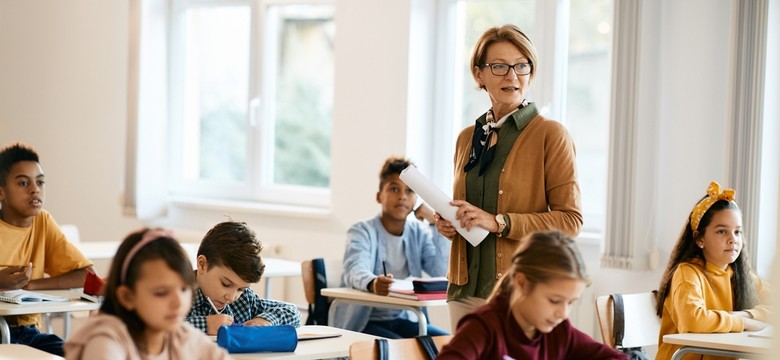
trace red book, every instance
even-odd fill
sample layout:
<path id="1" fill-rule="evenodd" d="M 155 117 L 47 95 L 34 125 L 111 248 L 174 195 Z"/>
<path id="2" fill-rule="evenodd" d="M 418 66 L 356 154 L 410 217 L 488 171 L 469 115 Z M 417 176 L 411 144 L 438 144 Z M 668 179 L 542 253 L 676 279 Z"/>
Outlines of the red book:
<path id="1" fill-rule="evenodd" d="M 412 290 L 399 290 L 391 289 L 388 296 L 407 299 L 414 300 L 445 300 L 447 296 L 446 291 L 433 292 L 417 293 Z"/>

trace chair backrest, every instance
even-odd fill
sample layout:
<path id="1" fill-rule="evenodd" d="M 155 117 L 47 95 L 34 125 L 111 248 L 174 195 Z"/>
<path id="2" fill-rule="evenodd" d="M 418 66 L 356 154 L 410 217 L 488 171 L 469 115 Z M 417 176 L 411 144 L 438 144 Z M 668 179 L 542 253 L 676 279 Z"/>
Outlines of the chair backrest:
<path id="1" fill-rule="evenodd" d="M 63 224 L 59 225 L 60 229 L 64 234 L 69 242 L 73 244 L 80 244 L 80 233 L 77 225 L 71 224 Z"/>
<path id="2" fill-rule="evenodd" d="M 327 320 L 330 300 L 324 297 L 319 293 L 318 288 L 329 287 L 339 287 L 341 283 L 341 277 L 343 273 L 343 264 L 341 260 L 330 259 L 326 260 L 319 258 L 318 259 L 306 260 L 301 263 L 301 275 L 303 283 L 305 295 L 309 311 L 306 325 L 327 325 Z M 322 268 L 318 269 L 320 267 L 316 264 L 322 264 Z"/>
<path id="3" fill-rule="evenodd" d="M 652 291 L 647 293 L 622 294 L 624 309 L 624 333 L 622 347 L 640 347 L 657 345 L 660 326 L 660 320 L 656 314 L 655 307 L 655 295 Z M 603 341 L 603 343 L 615 348 L 615 339 L 613 335 L 614 313 L 614 304 L 611 297 L 607 296 L 599 296 L 596 300 L 596 311 Z"/>
<path id="4" fill-rule="evenodd" d="M 393 339 L 387 340 L 388 344 L 388 349 L 389 359 L 418 360 L 426 360 L 428 359 L 422 345 L 414 338 L 408 339 Z M 350 347 L 349 352 L 349 359 L 364 360 L 379 360 L 377 346 L 375 341 L 362 341 L 353 343 Z M 452 335 L 444 335 L 440 336 L 431 336 L 438 349 L 450 342 Z"/>

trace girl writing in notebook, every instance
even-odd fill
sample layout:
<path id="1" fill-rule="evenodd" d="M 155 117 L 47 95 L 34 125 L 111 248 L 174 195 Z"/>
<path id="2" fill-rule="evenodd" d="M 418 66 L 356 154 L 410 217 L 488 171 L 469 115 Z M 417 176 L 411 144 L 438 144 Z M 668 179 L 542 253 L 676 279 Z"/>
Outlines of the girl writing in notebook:
<path id="1" fill-rule="evenodd" d="M 660 285 L 656 310 L 661 319 L 657 359 L 669 359 L 680 346 L 662 343 L 663 336 L 667 334 L 695 332 L 700 333 L 739 332 L 746 330 L 758 330 L 765 327 L 769 309 L 764 305 L 768 299 L 767 285 L 751 271 L 747 254 L 744 249 L 741 211 L 734 201 L 735 191 L 731 189 L 721 190 L 720 185 L 714 181 L 708 186 L 707 195 L 696 204 L 688 217 L 685 227 L 672 253 Z"/>
<path id="2" fill-rule="evenodd" d="M 229 359 L 228 354 L 203 333 L 185 322 L 184 318 L 191 306 L 195 275 L 191 264 L 186 254 L 170 232 L 158 229 L 145 229 L 129 235 L 120 246 L 112 262 L 105 292 L 105 299 L 99 314 L 90 318 L 87 323 L 68 339 L 65 346 L 65 359 Z"/>
<path id="3" fill-rule="evenodd" d="M 477 308 L 459 321 L 454 337 L 441 351 L 437 359 L 624 359 L 625 355 L 595 340 L 572 326 L 568 319 L 573 303 L 578 300 L 589 282 L 581 256 L 573 240 L 559 231 L 533 233 L 524 239 L 512 258 L 511 268 L 502 276 L 486 304 Z"/>

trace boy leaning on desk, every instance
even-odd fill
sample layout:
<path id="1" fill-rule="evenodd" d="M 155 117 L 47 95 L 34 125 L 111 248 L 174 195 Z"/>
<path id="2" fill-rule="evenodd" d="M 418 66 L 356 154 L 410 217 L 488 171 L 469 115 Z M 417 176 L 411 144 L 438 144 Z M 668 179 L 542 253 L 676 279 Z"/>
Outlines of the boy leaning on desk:
<path id="1" fill-rule="evenodd" d="M 196 275 L 198 286 L 191 309 L 185 320 L 210 335 L 215 335 L 220 326 L 238 323 L 250 326 L 287 325 L 297 327 L 301 326 L 301 315 L 295 304 L 261 298 L 250 288 L 250 284 L 260 282 L 265 266 L 260 255 L 262 246 L 255 234 L 245 223 L 230 220 L 218 224 L 208 231 L 199 247 L 196 262 Z"/>
<path id="2" fill-rule="evenodd" d="M 374 218 L 356 223 L 347 232 L 347 243 L 344 255 L 344 274 L 342 280 L 343 286 L 387 296 L 394 278 L 421 277 L 423 271 L 432 276 L 445 276 L 447 269 L 450 241 L 439 234 L 432 225 L 434 212 L 424 204 L 415 209 L 417 194 L 400 179 L 400 173 L 412 163 L 408 159 L 392 157 L 386 160 L 380 172 L 376 201 L 381 205 L 381 213 Z M 407 311 L 383 308 L 374 308 L 350 304 L 337 304 L 332 326 L 388 338 L 407 338 L 417 336 L 419 329 L 417 322 L 410 319 Z M 447 333 L 429 324 L 428 335 L 442 335 Z M 414 211 L 417 220 L 408 216 Z M 427 225 L 417 219 L 428 219 Z"/>
<path id="3" fill-rule="evenodd" d="M 9 290 L 20 289 L 32 290 L 77 288 L 82 286 L 88 269 L 91 270 L 92 264 L 80 251 L 69 243 L 53 218 L 43 207 L 45 196 L 45 186 L 44 175 L 37 153 L 29 146 L 19 143 L 12 143 L 0 149 L 0 244 L 3 250 L 0 255 L 0 290 Z M 63 357 L 63 340 L 54 334 L 42 334 L 38 329 L 41 324 L 40 314 L 5 317 L 11 329 L 10 339 L 12 343 L 27 345 Z M 44 273 L 50 276 L 44 279 Z"/>

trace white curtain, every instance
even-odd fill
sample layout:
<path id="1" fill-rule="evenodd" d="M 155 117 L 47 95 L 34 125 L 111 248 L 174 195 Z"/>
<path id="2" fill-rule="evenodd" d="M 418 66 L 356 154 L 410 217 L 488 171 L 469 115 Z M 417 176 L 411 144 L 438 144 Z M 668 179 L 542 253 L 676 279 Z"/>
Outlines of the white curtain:
<path id="1" fill-rule="evenodd" d="M 151 0 L 130 0 L 129 23 L 127 124 L 127 148 L 124 202 L 124 214 L 141 219 L 149 219 L 165 216 L 167 212 L 167 202 L 168 174 L 166 165 L 167 161 L 167 86 L 167 1 Z"/>
<path id="2" fill-rule="evenodd" d="M 640 37 L 642 1 L 615 1 L 614 19 L 610 132 L 609 172 L 608 181 L 607 218 L 602 266 L 610 268 L 633 269 L 636 262 L 634 230 L 635 226 L 633 210 L 635 201 L 634 190 L 637 170 L 636 159 L 637 130 L 639 118 L 637 108 L 638 98 Z"/>
<path id="3" fill-rule="evenodd" d="M 730 182 L 737 191 L 737 201 L 743 213 L 743 228 L 747 229 L 746 236 L 746 248 L 753 253 L 750 258 L 755 267 L 757 257 L 753 249 L 757 249 L 761 198 L 762 146 L 762 138 L 764 127 L 764 79 L 766 75 L 766 63 L 768 0 L 738 0 L 735 7 L 736 11 L 732 75 L 734 80 L 731 113 L 732 128 L 730 170 Z"/>

